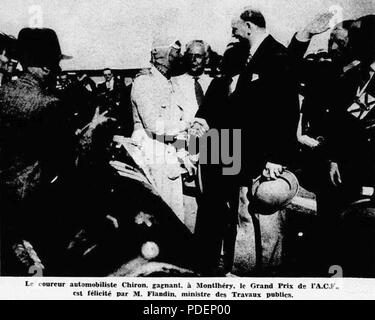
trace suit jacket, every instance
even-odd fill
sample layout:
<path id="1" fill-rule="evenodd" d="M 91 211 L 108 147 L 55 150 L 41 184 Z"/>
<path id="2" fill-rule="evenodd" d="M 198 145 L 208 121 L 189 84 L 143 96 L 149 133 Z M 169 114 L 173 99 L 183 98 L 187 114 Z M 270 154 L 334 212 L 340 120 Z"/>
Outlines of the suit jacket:
<path id="1" fill-rule="evenodd" d="M 225 76 L 213 79 L 207 91 L 202 105 L 195 116 L 205 119 L 211 130 L 219 130 L 220 145 L 222 145 L 221 136 L 220 134 L 222 129 L 241 129 L 238 122 L 239 117 L 244 111 L 244 105 L 241 93 L 236 89 L 231 95 L 229 91 L 229 87 L 232 81 L 232 78 Z M 229 195 L 227 191 L 233 187 L 233 182 L 237 181 L 237 177 L 228 176 L 224 176 L 222 172 L 223 168 L 226 164 L 221 162 L 214 164 L 210 163 L 202 166 L 202 174 L 205 193 L 212 193 L 216 199 L 215 201 L 219 202 L 219 198 L 225 201 Z M 210 150 L 216 144 L 210 145 L 206 139 L 201 139 L 200 144 L 200 154 L 206 151 L 207 155 L 217 154 L 218 150 Z M 230 147 L 232 149 L 232 139 L 229 139 Z M 219 161 L 223 160 L 220 156 Z"/>
<path id="2" fill-rule="evenodd" d="M 109 91 L 106 84 L 106 81 L 102 82 L 97 84 L 97 90 L 99 93 L 103 93 Z M 113 81 L 115 81 L 114 79 Z"/>
<path id="3" fill-rule="evenodd" d="M 311 41 L 307 41 L 305 42 L 299 41 L 296 36 L 298 34 L 294 34 L 289 45 L 288 46 L 288 53 L 290 57 L 291 58 L 297 63 L 302 61 L 305 54 L 309 46 Z"/>
<path id="4" fill-rule="evenodd" d="M 251 177 L 258 176 L 267 162 L 285 165 L 292 165 L 297 147 L 296 135 L 299 116 L 299 105 L 298 90 L 293 65 L 293 60 L 289 56 L 286 48 L 269 35 L 260 45 L 240 77 L 237 90 L 241 104 L 241 112 L 237 112 L 236 125 L 242 129 L 242 177 L 247 180 Z"/>
<path id="5" fill-rule="evenodd" d="M 210 85 L 207 90 L 203 103 L 199 110 L 197 112 L 196 116 L 202 118 L 206 120 L 210 128 L 220 129 L 229 128 L 234 128 L 234 124 L 230 118 L 235 113 L 234 110 L 235 106 L 231 107 L 231 104 L 234 104 L 233 97 L 235 96 L 229 96 L 229 86 L 231 82 L 231 78 L 223 76 L 218 78 L 213 79 Z"/>
<path id="6" fill-rule="evenodd" d="M 332 92 L 332 104 L 329 116 L 328 141 L 329 155 L 330 159 L 338 163 L 343 179 L 349 184 L 365 185 L 366 183 L 371 185 L 375 183 L 375 156 L 373 151 L 375 146 L 375 129 L 368 129 L 375 121 L 375 107 L 362 119 L 355 117 L 352 113 L 348 112 L 348 108 L 352 106 L 356 97 L 358 88 L 363 81 L 363 67 L 359 64 L 344 73 L 333 87 Z M 375 98 L 375 77 L 373 77 L 366 90 L 370 94 Z"/>
<path id="7" fill-rule="evenodd" d="M 37 78 L 26 73 L 18 80 L 7 84 L 1 88 L 0 93 L 0 184 L 1 189 L 6 191 L 7 195 L 17 200 L 22 200 L 30 195 L 43 184 L 47 183 L 65 167 L 66 159 L 72 159 L 70 143 L 73 139 L 67 132 L 67 126 L 63 119 L 63 114 L 60 101 L 54 96 L 48 93 Z"/>

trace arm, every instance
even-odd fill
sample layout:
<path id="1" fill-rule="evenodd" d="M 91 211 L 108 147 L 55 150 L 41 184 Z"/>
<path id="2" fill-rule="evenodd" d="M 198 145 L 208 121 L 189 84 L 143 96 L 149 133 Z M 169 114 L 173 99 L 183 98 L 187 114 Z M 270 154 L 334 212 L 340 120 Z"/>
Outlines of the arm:
<path id="1" fill-rule="evenodd" d="M 288 48 L 289 54 L 290 56 L 298 61 L 302 59 L 308 48 L 310 44 L 311 40 L 314 36 L 325 32 L 329 30 L 329 23 L 333 17 L 333 13 L 329 12 L 324 12 L 326 13 L 319 14 L 310 22 L 302 29 L 294 35 Z"/>
<path id="2" fill-rule="evenodd" d="M 288 52 L 291 57 L 297 62 L 303 59 L 304 56 L 310 44 L 310 39 L 306 41 L 302 41 L 297 38 L 298 34 L 297 32 L 293 37 L 288 47 Z"/>

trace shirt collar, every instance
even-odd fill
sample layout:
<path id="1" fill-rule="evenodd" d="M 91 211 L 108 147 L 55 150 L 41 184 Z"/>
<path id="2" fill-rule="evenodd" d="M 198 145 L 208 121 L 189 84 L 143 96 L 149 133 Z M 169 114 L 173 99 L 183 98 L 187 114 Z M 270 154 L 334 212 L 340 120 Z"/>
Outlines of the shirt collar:
<path id="1" fill-rule="evenodd" d="M 250 55 L 254 56 L 254 55 L 260 46 L 263 42 L 269 35 L 268 31 L 267 33 L 266 31 L 265 33 L 261 35 L 256 39 L 255 40 L 250 49 Z"/>

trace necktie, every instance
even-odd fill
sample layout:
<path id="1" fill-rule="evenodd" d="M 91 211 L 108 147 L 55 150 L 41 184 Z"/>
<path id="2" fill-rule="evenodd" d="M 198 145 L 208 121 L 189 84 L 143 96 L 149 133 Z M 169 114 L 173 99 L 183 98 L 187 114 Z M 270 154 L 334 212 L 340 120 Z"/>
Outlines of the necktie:
<path id="1" fill-rule="evenodd" d="M 194 77 L 194 79 L 195 93 L 198 106 L 201 106 L 202 102 L 203 102 L 204 94 L 202 87 L 199 82 L 199 77 Z"/>

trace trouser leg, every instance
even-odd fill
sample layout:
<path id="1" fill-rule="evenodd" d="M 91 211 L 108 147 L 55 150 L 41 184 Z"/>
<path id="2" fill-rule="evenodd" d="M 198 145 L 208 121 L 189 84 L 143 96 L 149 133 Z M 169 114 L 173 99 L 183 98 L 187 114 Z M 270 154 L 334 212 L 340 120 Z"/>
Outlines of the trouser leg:
<path id="1" fill-rule="evenodd" d="M 280 272 L 280 268 L 282 267 L 284 251 L 284 227 L 285 223 L 286 211 L 284 210 L 280 210 L 275 213 L 271 215 L 258 215 L 259 227 L 259 235 L 261 239 L 260 244 L 256 248 L 261 247 L 261 254 L 259 254 L 259 259 L 261 255 L 261 265 L 259 268 L 261 273 L 268 274 L 276 274 Z"/>

